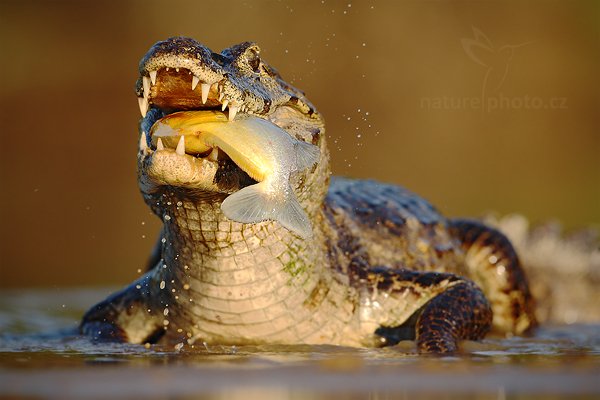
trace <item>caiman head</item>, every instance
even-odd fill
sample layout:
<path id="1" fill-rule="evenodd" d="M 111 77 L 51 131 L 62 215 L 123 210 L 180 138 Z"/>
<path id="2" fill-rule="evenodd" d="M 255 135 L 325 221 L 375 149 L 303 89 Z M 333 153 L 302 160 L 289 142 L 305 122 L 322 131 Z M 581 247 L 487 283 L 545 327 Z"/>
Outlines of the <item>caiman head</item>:
<path id="1" fill-rule="evenodd" d="M 158 216 L 164 215 L 164 208 L 176 201 L 220 203 L 229 195 L 257 182 L 233 161 L 226 151 L 217 147 L 198 153 L 187 148 L 176 151 L 176 141 L 167 144 L 159 143 L 151 137 L 152 128 L 161 118 L 179 111 L 202 110 L 216 110 L 230 121 L 249 115 L 270 121 L 295 139 L 319 146 L 321 153 L 318 163 L 312 167 L 292 174 L 290 183 L 304 211 L 312 218 L 326 193 L 329 176 L 328 155 L 325 143 L 323 119 L 301 91 L 284 81 L 277 71 L 261 59 L 259 46 L 250 42 L 245 42 L 215 53 L 192 38 L 174 37 L 154 44 L 140 62 L 136 91 L 142 116 L 139 128 L 138 176 L 140 187 L 146 201 Z"/>

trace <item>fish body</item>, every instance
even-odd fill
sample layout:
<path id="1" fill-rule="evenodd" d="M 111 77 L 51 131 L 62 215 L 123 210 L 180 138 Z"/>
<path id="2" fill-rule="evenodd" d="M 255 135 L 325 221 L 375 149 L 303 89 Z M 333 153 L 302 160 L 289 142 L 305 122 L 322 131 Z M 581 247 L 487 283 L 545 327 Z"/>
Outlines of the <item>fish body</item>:
<path id="1" fill-rule="evenodd" d="M 276 125 L 262 118 L 249 116 L 230 121 L 221 113 L 213 111 L 187 111 L 171 114 L 157 122 L 151 130 L 153 140 L 163 139 L 173 141 L 184 135 L 186 150 L 201 153 L 217 148 L 225 152 L 242 170 L 259 183 L 245 187 L 229 196 L 222 202 L 221 209 L 229 219 L 243 223 L 255 223 L 267 220 L 275 220 L 291 231 L 305 238 L 312 236 L 312 227 L 306 214 L 300 205 L 289 182 L 291 174 L 309 168 L 318 161 L 320 153 L 317 146 L 295 139 Z"/>

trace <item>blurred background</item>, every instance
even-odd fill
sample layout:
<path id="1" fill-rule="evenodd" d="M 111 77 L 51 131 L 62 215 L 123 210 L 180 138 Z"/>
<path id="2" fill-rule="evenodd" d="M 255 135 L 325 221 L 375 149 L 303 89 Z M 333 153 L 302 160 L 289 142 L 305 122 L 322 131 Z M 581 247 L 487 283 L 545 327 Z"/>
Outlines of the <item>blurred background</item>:
<path id="1" fill-rule="evenodd" d="M 216 51 L 242 41 L 255 41 L 261 46 L 263 57 L 288 80 L 303 90 L 326 118 L 335 174 L 358 178 L 369 178 L 401 184 L 425 197 L 448 216 L 479 216 L 487 212 L 522 213 L 533 221 L 560 220 L 567 229 L 600 224 L 600 3 L 576 1 L 443 2 L 349 1 L 231 1 L 227 2 L 157 1 L 5 1 L 0 1 L 0 140 L 0 287 L 91 285 L 123 285 L 139 275 L 156 237 L 160 223 L 143 203 L 136 184 L 136 159 L 138 107 L 133 90 L 139 60 L 154 42 L 176 35 L 192 36 Z"/>

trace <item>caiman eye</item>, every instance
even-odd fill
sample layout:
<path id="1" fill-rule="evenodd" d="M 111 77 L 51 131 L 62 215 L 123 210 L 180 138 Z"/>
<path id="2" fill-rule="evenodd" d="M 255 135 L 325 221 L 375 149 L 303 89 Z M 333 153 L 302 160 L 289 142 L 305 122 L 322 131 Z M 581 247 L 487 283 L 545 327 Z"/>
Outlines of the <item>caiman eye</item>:
<path id="1" fill-rule="evenodd" d="M 249 59 L 249 63 L 254 72 L 259 72 L 260 59 L 256 58 L 258 59 L 250 60 Z"/>
<path id="2" fill-rule="evenodd" d="M 259 48 L 257 46 L 253 46 L 253 47 L 248 48 L 245 53 L 248 64 L 252 69 L 253 71 L 257 73 L 259 72 L 260 64 Z"/>

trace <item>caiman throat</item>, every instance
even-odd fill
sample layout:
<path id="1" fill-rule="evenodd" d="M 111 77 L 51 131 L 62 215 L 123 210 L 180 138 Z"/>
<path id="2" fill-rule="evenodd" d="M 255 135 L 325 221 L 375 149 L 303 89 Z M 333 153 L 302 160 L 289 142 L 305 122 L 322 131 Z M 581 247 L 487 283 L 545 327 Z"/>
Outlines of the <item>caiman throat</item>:
<path id="1" fill-rule="evenodd" d="M 524 273 L 509 241 L 499 232 L 475 221 L 446 219 L 424 199 L 400 187 L 376 182 L 331 178 L 323 118 L 300 90 L 285 82 L 278 72 L 261 58 L 257 44 L 246 42 L 216 53 L 192 39 L 176 37 L 155 44 L 140 61 L 136 91 L 142 117 L 139 127 L 138 182 L 145 201 L 164 224 L 145 276 L 92 308 L 83 318 L 81 331 L 98 339 L 136 343 L 283 344 L 325 344 L 351 346 L 386 346 L 407 339 L 416 341 L 419 352 L 440 353 L 456 352 L 462 339 L 482 339 L 491 328 L 503 333 L 522 334 L 536 326 L 532 300 Z"/>

